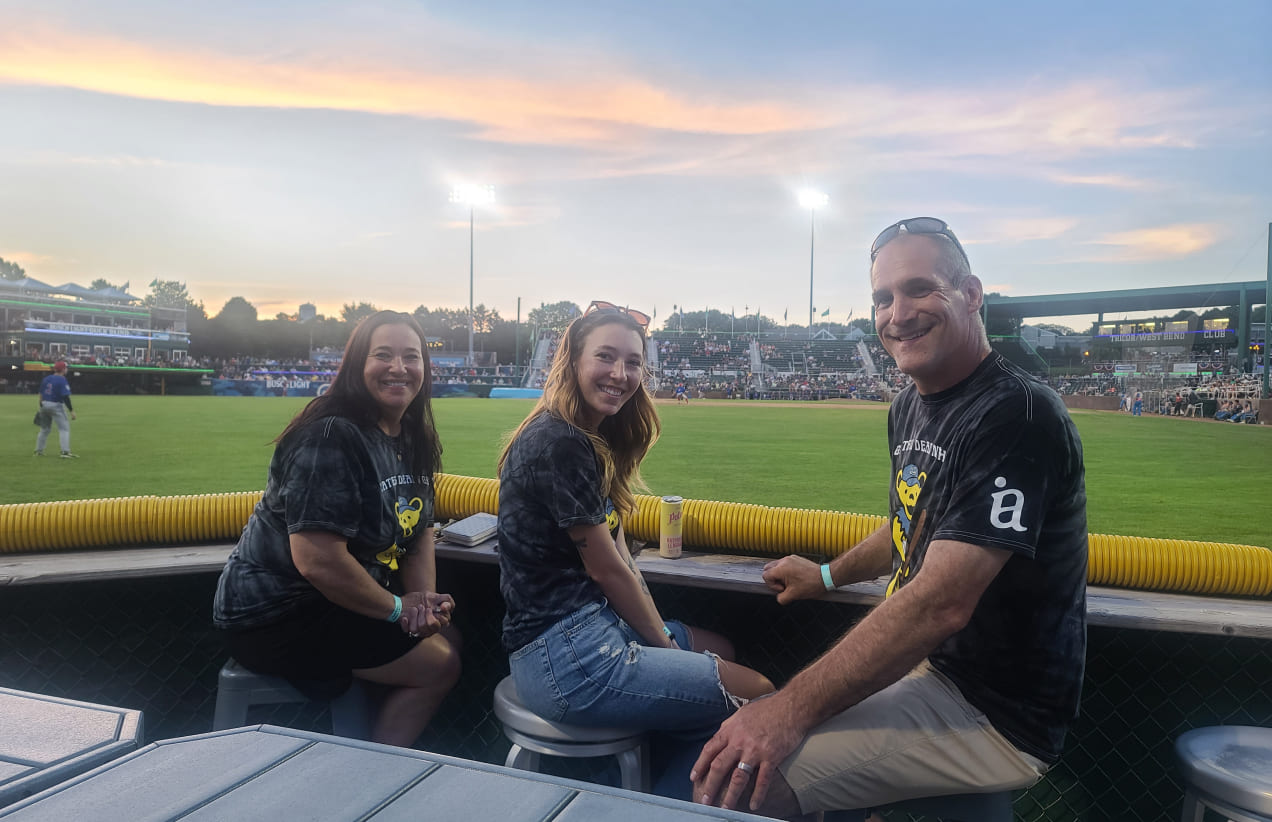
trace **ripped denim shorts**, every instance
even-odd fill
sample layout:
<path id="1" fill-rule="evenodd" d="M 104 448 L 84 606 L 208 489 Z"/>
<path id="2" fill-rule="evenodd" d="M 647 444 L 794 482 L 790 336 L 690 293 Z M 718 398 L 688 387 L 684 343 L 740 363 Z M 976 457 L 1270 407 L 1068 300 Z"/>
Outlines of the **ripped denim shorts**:
<path id="1" fill-rule="evenodd" d="M 677 731 L 720 723 L 735 710 L 738 703 L 722 686 L 715 654 L 687 650 L 690 641 L 684 625 L 673 621 L 666 622 L 681 650 L 642 646 L 640 636 L 603 601 L 589 605 L 565 617 L 533 641 L 509 655 L 511 671 L 520 698 L 528 708 L 547 719 L 585 726 L 638 728 L 646 730 Z"/>

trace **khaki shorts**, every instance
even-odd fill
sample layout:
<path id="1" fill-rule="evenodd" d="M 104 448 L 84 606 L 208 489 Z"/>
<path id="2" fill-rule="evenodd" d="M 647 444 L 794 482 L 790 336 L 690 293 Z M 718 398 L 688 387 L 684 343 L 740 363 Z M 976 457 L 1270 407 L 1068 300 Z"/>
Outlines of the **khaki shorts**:
<path id="1" fill-rule="evenodd" d="M 985 715 L 970 705 L 950 680 L 924 662 L 906 677 L 815 728 L 779 768 L 795 794 L 803 812 L 881 807 L 905 799 L 1025 788 L 1037 782 L 1048 767 L 1040 760 L 1017 749 L 992 727 Z"/>

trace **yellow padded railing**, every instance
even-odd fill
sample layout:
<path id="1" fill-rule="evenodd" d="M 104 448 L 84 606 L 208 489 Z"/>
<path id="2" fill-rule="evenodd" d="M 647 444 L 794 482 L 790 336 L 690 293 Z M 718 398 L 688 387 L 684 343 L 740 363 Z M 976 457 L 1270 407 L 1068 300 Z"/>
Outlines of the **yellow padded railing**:
<path id="1" fill-rule="evenodd" d="M 154 496 L 0 505 L 0 553 L 236 540 L 261 495 L 260 491 L 172 497 Z M 1090 534 L 1088 582 L 1110 586 L 1221 595 L 1264 596 L 1272 595 L 1272 550 L 1259 546 L 1156 538 Z M 884 523 L 884 517 L 841 512 L 777 507 L 718 501 L 685 499 L 683 511 L 684 546 L 778 556 L 793 552 L 816 553 L 831 556 L 845 551 Z M 435 516 L 441 520 L 459 519 L 479 512 L 498 513 L 498 482 L 493 479 L 440 474 L 435 477 Z M 659 497 L 637 495 L 638 512 L 626 522 L 626 531 L 635 539 L 650 541 L 658 539 Z"/>

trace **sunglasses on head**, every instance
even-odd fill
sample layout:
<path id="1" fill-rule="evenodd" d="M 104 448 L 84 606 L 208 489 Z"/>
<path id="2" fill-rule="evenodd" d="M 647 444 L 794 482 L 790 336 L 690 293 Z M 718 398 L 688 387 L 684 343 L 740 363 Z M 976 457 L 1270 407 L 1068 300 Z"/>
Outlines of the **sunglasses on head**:
<path id="1" fill-rule="evenodd" d="M 594 313 L 605 313 L 624 314 L 633 319 L 643 330 L 647 330 L 651 319 L 649 315 L 637 310 L 619 306 L 606 301 L 593 301 L 584 312 L 584 316 Z"/>
<path id="2" fill-rule="evenodd" d="M 870 250 L 870 260 L 874 262 L 882 248 L 902 233 L 933 235 L 943 236 L 952 242 L 959 252 L 970 270 L 970 262 L 963 247 L 946 222 L 937 218 L 927 217 L 919 217 L 899 221 L 886 228 L 875 238 Z"/>

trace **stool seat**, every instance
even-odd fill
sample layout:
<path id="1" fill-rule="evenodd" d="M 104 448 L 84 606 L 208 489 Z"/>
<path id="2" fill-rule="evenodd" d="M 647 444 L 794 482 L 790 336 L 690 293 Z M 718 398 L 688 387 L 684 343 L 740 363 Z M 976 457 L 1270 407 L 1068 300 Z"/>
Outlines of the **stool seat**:
<path id="1" fill-rule="evenodd" d="M 1245 726 L 1218 726 L 1191 730 L 1180 736 L 1175 742 L 1175 753 L 1183 775 L 1186 789 L 1182 819 L 1191 822 L 1203 819 L 1205 805 L 1239 822 L 1272 822 L 1272 728 Z"/>
<path id="2" fill-rule="evenodd" d="M 643 731 L 629 729 L 588 727 L 556 722 L 544 718 L 534 713 L 521 702 L 512 677 L 508 676 L 499 682 L 495 689 L 494 712 L 503 724 L 528 735 L 542 739 L 575 743 L 582 742 L 609 742 L 643 736 Z"/>
<path id="3" fill-rule="evenodd" d="M 219 672 L 217 695 L 214 713 L 213 731 L 244 726 L 247 722 L 248 711 L 253 705 L 310 702 L 310 698 L 291 685 L 285 678 L 253 672 L 230 657 Z M 350 687 L 342 694 L 332 699 L 330 705 L 333 735 L 365 740 L 370 739 L 374 711 L 369 695 L 358 680 L 354 679 Z"/>
<path id="4" fill-rule="evenodd" d="M 644 732 L 636 729 L 577 726 L 548 720 L 536 714 L 524 705 L 518 694 L 512 676 L 507 676 L 497 684 L 494 696 L 494 713 L 502 723 L 505 736 L 513 743 L 504 765 L 537 772 L 539 754 L 572 758 L 592 757 L 613 755 L 618 759 L 623 789 L 648 791 L 649 776 Z"/>
<path id="5" fill-rule="evenodd" d="M 1013 818 L 1013 792 L 1009 790 L 992 793 L 966 794 L 928 797 L 901 801 L 887 806 L 883 809 L 913 816 L 917 815 L 924 819 L 936 819 L 942 822 L 1010 822 Z M 824 822 L 864 822 L 870 810 L 838 810 L 823 812 Z"/>

